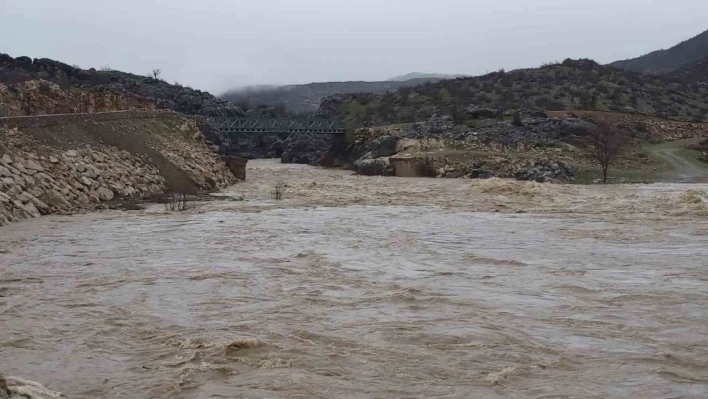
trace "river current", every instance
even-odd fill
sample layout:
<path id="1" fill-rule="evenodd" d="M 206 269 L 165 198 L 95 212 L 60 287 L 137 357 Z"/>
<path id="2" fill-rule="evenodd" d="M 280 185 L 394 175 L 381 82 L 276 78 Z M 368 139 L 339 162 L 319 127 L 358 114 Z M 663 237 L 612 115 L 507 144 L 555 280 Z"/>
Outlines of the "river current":
<path id="1" fill-rule="evenodd" d="M 219 200 L 202 203 L 187 213 L 167 213 L 158 205 L 139 211 L 44 217 L 0 228 L 0 372 L 36 381 L 74 398 L 708 398 L 708 201 L 706 185 L 569 186 L 490 180 L 360 177 L 348 172 L 252 160 L 247 181 L 229 188 Z M 287 184 L 284 201 L 270 200 L 270 191 L 278 179 Z"/>

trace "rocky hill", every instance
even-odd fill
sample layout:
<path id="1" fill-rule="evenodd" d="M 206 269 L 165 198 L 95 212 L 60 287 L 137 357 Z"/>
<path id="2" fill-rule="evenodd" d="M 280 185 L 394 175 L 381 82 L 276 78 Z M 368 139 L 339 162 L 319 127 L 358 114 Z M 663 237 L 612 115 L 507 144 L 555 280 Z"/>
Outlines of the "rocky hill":
<path id="1" fill-rule="evenodd" d="M 659 50 L 633 59 L 618 61 L 609 65 L 613 67 L 631 71 L 647 73 L 655 73 L 660 74 L 673 72 L 689 64 L 700 61 L 708 56 L 708 30 L 667 50 Z"/>
<path id="2" fill-rule="evenodd" d="M 691 83 L 708 85 L 708 56 L 700 61 L 689 64 L 669 74 L 670 77 L 686 83 Z"/>
<path id="3" fill-rule="evenodd" d="M 132 74 L 108 69 L 101 70 L 91 69 L 86 70 L 60 62 L 48 59 L 32 59 L 28 57 L 20 57 L 14 58 L 6 54 L 0 53 L 0 83 L 10 86 L 32 80 L 44 80 L 56 83 L 62 90 L 80 89 L 86 91 L 100 91 L 121 97 L 137 96 L 155 104 L 157 108 L 174 110 L 182 113 L 189 114 L 211 116 L 229 116 L 242 115 L 242 110 L 227 101 L 217 98 L 209 93 L 176 84 L 170 84 L 160 79 Z"/>
<path id="4" fill-rule="evenodd" d="M 340 82 L 327 82 L 298 85 L 274 86 L 256 86 L 230 90 L 220 97 L 246 109 L 263 105 L 268 106 L 275 106 L 282 105 L 290 111 L 297 114 L 311 114 L 316 112 L 323 98 L 329 97 L 337 94 L 358 93 L 384 93 L 404 87 L 411 87 L 431 82 L 438 82 L 440 78 L 422 77 L 424 78 L 411 79 L 400 81 L 396 80 L 373 82 L 358 81 Z"/>
<path id="5" fill-rule="evenodd" d="M 708 86 L 689 84 L 669 77 L 641 74 L 600 65 L 590 60 L 567 60 L 559 64 L 550 64 L 540 68 L 491 73 L 483 76 L 440 81 L 381 95 L 357 94 L 332 96 L 324 101 L 319 112 L 322 116 L 342 118 L 356 125 L 383 125 L 424 121 L 436 114 L 451 116 L 455 123 L 462 124 L 481 117 L 510 117 L 517 111 L 532 115 L 548 110 L 596 110 L 653 115 L 668 119 L 696 121 L 708 121 Z"/>

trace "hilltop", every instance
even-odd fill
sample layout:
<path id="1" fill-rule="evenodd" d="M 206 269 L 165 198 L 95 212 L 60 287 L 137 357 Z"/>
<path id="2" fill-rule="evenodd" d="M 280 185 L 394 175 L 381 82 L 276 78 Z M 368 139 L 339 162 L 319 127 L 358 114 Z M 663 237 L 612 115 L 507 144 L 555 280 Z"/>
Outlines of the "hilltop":
<path id="1" fill-rule="evenodd" d="M 221 96 L 221 98 L 234 103 L 245 109 L 263 105 L 270 106 L 283 106 L 294 113 L 312 113 L 316 112 L 324 98 L 339 94 L 358 93 L 371 93 L 380 94 L 406 87 L 411 87 L 442 80 L 431 76 L 404 80 L 394 80 L 370 82 L 362 81 L 334 82 L 325 82 L 297 85 L 275 86 L 253 86 L 230 90 Z"/>
<path id="2" fill-rule="evenodd" d="M 32 59 L 28 57 L 20 57 L 14 58 L 6 54 L 0 53 L 0 82 L 10 86 L 33 80 L 43 80 L 55 83 L 63 90 L 78 89 L 85 91 L 98 91 L 109 92 L 119 96 L 134 95 L 154 103 L 157 108 L 174 110 L 186 114 L 213 116 L 226 116 L 241 115 L 242 111 L 232 104 L 216 97 L 207 92 L 197 90 L 177 84 L 171 84 L 153 76 L 143 76 L 114 70 L 107 68 L 100 70 L 92 69 L 83 69 L 50 59 Z"/>
<path id="3" fill-rule="evenodd" d="M 477 77 L 440 81 L 381 95 L 342 95 L 330 97 L 324 101 L 319 112 L 323 116 L 338 117 L 357 124 L 381 125 L 425 121 L 435 114 L 450 115 L 455 123 L 463 123 L 480 115 L 495 117 L 517 110 L 528 113 L 550 110 L 596 110 L 653 115 L 667 119 L 701 121 L 708 119 L 708 87 L 685 83 L 669 77 L 641 74 L 600 65 L 592 60 L 568 60 L 558 64 L 549 64 L 539 68 L 518 70 L 507 72 L 501 71 Z"/>
<path id="4" fill-rule="evenodd" d="M 685 66 L 702 60 L 708 56 L 708 30 L 698 35 L 666 50 L 658 50 L 637 58 L 613 62 L 610 66 L 621 69 L 637 72 L 661 74 L 673 72 Z"/>

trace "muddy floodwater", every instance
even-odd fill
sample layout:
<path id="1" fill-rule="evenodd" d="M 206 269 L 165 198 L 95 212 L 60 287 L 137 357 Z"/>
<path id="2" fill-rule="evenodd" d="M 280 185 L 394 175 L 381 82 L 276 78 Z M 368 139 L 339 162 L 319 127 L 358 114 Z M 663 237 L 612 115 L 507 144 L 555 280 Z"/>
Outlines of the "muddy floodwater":
<path id="1" fill-rule="evenodd" d="M 248 180 L 222 193 L 227 199 L 204 203 L 186 213 L 164 214 L 159 205 L 140 211 L 45 217 L 0 228 L 0 371 L 41 383 L 74 398 L 708 398 L 708 185 L 585 186 L 549 185 L 501 181 L 360 177 L 347 172 L 265 161 L 249 162 Z M 287 184 L 284 202 L 270 201 L 270 190 L 278 179 Z"/>

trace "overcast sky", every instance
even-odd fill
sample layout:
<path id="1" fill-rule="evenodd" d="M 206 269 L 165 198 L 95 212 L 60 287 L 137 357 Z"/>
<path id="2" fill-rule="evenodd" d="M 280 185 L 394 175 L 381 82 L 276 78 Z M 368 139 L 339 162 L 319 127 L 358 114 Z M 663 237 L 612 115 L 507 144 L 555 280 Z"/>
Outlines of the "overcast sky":
<path id="1" fill-rule="evenodd" d="M 50 58 L 87 68 L 105 66 L 141 74 L 160 67 L 165 79 L 218 93 L 230 87 L 254 84 L 278 84 L 341 80 L 380 80 L 414 71 L 448 73 L 480 74 L 501 68 L 510 69 L 536 66 L 549 61 L 586 57 L 603 63 L 641 55 L 649 51 L 670 46 L 708 29 L 708 6 L 704 0 L 323 0 L 0 0 L 0 50 L 15 57 Z"/>

